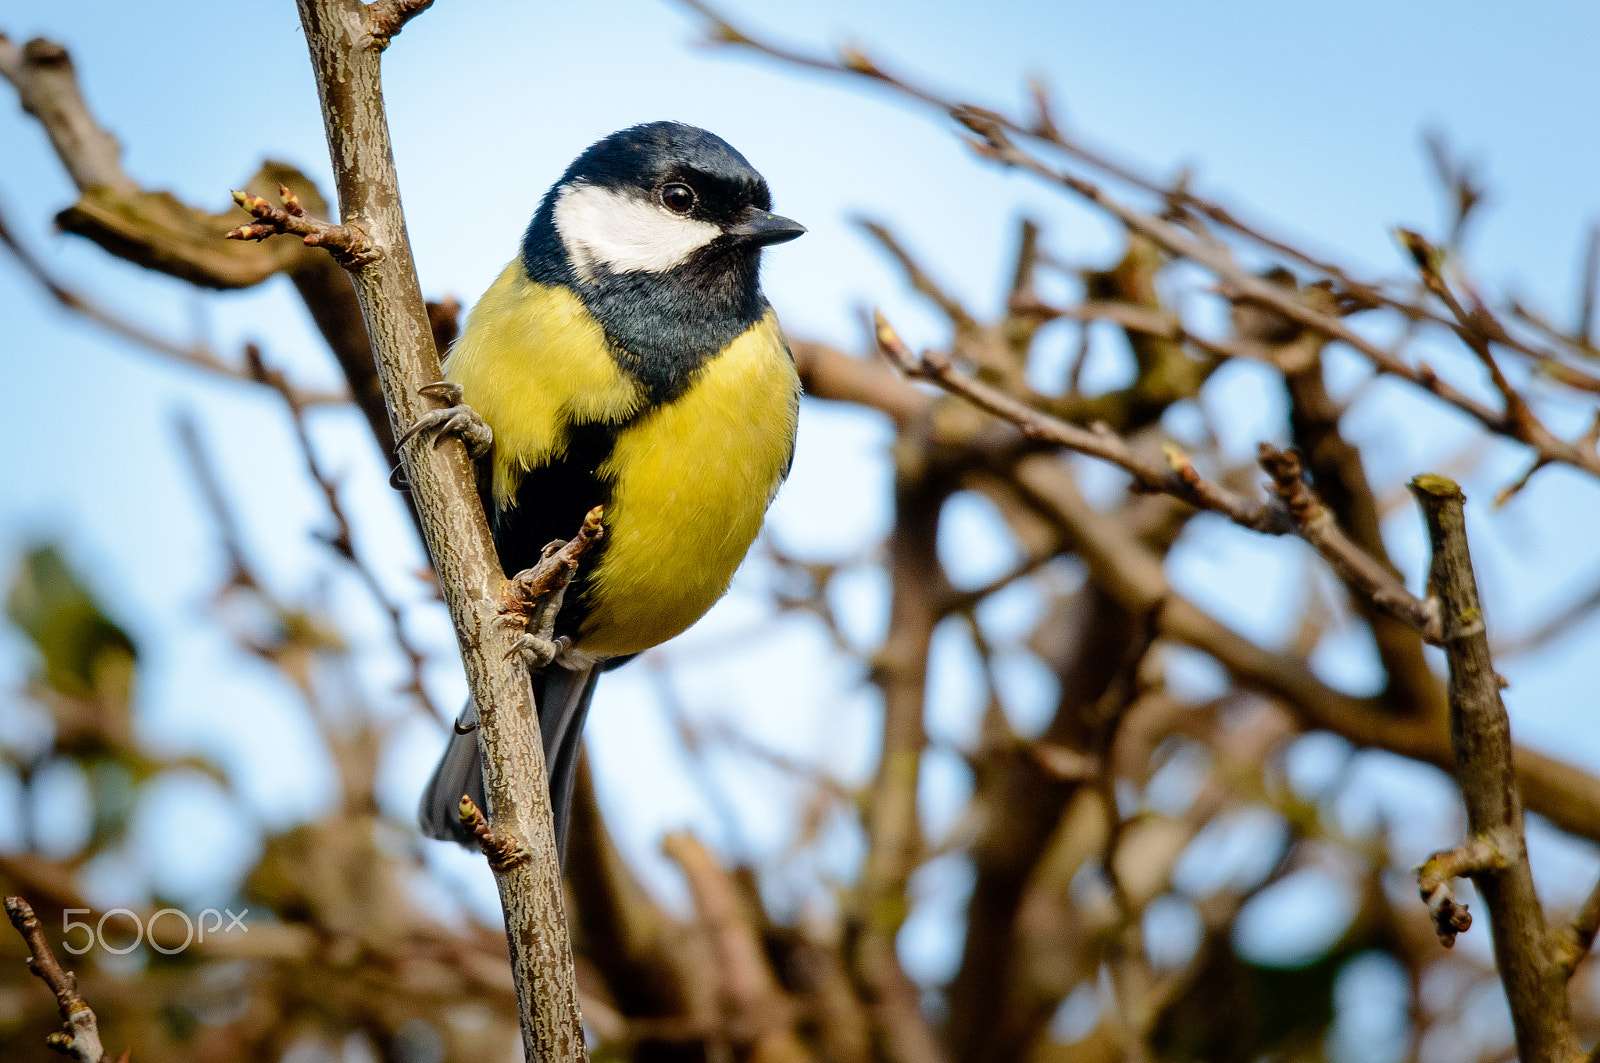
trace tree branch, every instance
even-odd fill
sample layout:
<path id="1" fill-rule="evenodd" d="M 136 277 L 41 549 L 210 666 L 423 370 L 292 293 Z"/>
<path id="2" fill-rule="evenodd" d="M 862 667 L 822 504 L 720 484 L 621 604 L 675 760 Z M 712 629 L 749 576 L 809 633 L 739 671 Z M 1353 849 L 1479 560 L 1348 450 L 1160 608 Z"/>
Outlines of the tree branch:
<path id="1" fill-rule="evenodd" d="M 23 109 L 40 122 L 78 189 L 102 187 L 124 194 L 136 193 L 137 187 L 120 166 L 121 149 L 115 138 L 93 119 L 81 94 L 69 54 L 60 44 L 42 39 L 31 40 L 20 49 L 0 33 L 0 74 L 14 85 Z"/>
<path id="2" fill-rule="evenodd" d="M 1024 170 L 1064 187 L 1113 215 L 1131 230 L 1147 236 L 1172 254 L 1190 260 L 1215 274 L 1228 287 L 1230 296 L 1272 308 L 1291 320 L 1349 346 L 1367 358 L 1380 371 L 1408 381 L 1478 420 L 1488 430 L 1531 446 L 1543 463 L 1561 462 L 1600 477 L 1600 454 L 1589 440 L 1569 441 L 1556 437 L 1536 421 L 1495 410 L 1441 379 L 1427 366 L 1412 368 L 1397 356 L 1358 333 L 1339 318 L 1309 304 L 1306 300 L 1242 269 L 1225 247 L 1200 240 L 1172 223 L 1124 205 L 1087 180 L 1049 166 L 1019 148 L 993 116 L 973 111 L 961 111 L 955 116 L 983 139 L 981 153 L 997 162 Z"/>
<path id="3" fill-rule="evenodd" d="M 1560 931 L 1553 945 L 1556 958 L 1569 980 L 1577 967 L 1588 954 L 1600 929 L 1600 881 L 1597 881 L 1575 915 L 1569 926 Z"/>
<path id="4" fill-rule="evenodd" d="M 1411 594 L 1388 567 L 1374 560 L 1349 539 L 1305 481 L 1299 459 L 1261 443 L 1261 464 L 1273 477 L 1279 506 L 1252 501 L 1202 477 L 1186 456 L 1169 447 L 1167 470 L 1137 455 L 1126 442 L 1100 422 L 1086 429 L 1047 415 L 993 387 L 956 372 L 947 357 L 929 352 L 917 358 L 880 315 L 876 316 L 878 345 L 909 375 L 928 380 L 1018 427 L 1025 437 L 1073 450 L 1115 465 L 1132 475 L 1138 490 L 1168 494 L 1201 509 L 1212 510 L 1253 531 L 1276 535 L 1292 531 L 1311 545 L 1343 579 L 1379 609 L 1408 623 L 1431 642 L 1438 642 L 1439 632 L 1435 607 Z"/>
<path id="5" fill-rule="evenodd" d="M 1466 538 L 1463 495 L 1456 483 L 1439 476 L 1417 476 L 1410 485 L 1425 515 L 1433 554 L 1429 586 L 1441 603 L 1445 653 L 1449 668 L 1450 733 L 1457 778 L 1466 807 L 1471 840 L 1457 858 L 1437 857 L 1429 861 L 1434 878 L 1418 884 L 1425 890 L 1442 874 L 1457 873 L 1450 865 L 1473 877 L 1489 909 L 1495 957 L 1511 1010 L 1520 1058 L 1527 1063 L 1563 1063 L 1579 1055 L 1567 992 L 1567 969 L 1556 959 L 1527 858 L 1520 793 L 1516 780 L 1509 723 L 1490 656 L 1489 643 Z"/>
<path id="6" fill-rule="evenodd" d="M 931 1063 L 943 1055 L 898 960 L 895 939 L 909 912 L 908 883 L 923 847 L 917 812 L 918 779 L 926 740 L 924 713 L 930 638 L 940 618 L 939 605 L 946 595 L 936 549 L 937 518 L 948 488 L 917 470 L 901 467 L 896 478 L 896 518 L 889 549 L 893 591 L 888 635 L 872 669 L 884 697 L 883 747 L 863 818 L 869 848 L 850 914 L 852 971 L 882 1030 L 890 1063 Z"/>
<path id="7" fill-rule="evenodd" d="M 363 318 L 349 276 L 339 264 L 317 250 L 284 240 L 267 245 L 218 240 L 235 223 L 229 211 L 216 214 L 186 204 L 167 192 L 143 190 L 121 170 L 116 143 L 88 111 L 67 52 L 56 43 L 37 39 L 20 49 L 0 35 L 0 74 L 13 84 L 26 110 L 36 115 L 80 193 L 80 199 L 55 217 L 58 228 L 91 240 L 116 257 L 205 288 L 231 289 L 255 286 L 281 272 L 288 275 L 336 359 L 384 455 L 393 455 L 393 440 Z M 268 160 L 245 187 L 267 193 L 280 183 L 292 188 L 311 214 L 327 213 L 321 196 L 308 178 L 292 167 Z"/>
<path id="8" fill-rule="evenodd" d="M 1353 542 L 1392 574 L 1398 575 L 1382 537 L 1380 508 L 1364 467 L 1361 452 L 1344 437 L 1339 426 L 1345 409 L 1330 396 L 1325 383 L 1321 338 L 1290 324 L 1292 333 L 1316 338 L 1315 353 L 1298 368 L 1290 367 L 1286 360 L 1275 359 L 1282 368 L 1290 407 L 1289 417 L 1291 436 L 1321 497 Z M 1445 721 L 1448 715 L 1444 685 L 1429 666 L 1418 632 L 1410 625 L 1378 609 L 1354 587 L 1347 585 L 1351 604 L 1368 623 L 1388 679 L 1384 695 L 1398 713 Z M 1289 339 L 1277 349 L 1282 350 L 1295 340 Z"/>
<path id="9" fill-rule="evenodd" d="M 308 214 L 293 191 L 280 183 L 277 190 L 283 206 L 274 208 L 265 198 L 236 189 L 232 194 L 235 203 L 257 220 L 224 233 L 226 239 L 256 241 L 278 234 L 300 236 L 305 247 L 325 247 L 335 259 L 349 269 L 374 263 L 382 255 L 356 224 L 335 225 Z"/>
<path id="10" fill-rule="evenodd" d="M 1473 923 L 1466 905 L 1455 899 L 1452 884 L 1454 878 L 1471 876 L 1505 867 L 1505 856 L 1486 840 L 1478 839 L 1457 848 L 1434 853 L 1416 870 L 1420 895 L 1427 907 L 1442 945 L 1448 948 L 1453 947 L 1456 936 L 1467 931 Z"/>
<path id="11" fill-rule="evenodd" d="M 385 48 L 410 20 L 428 9 L 435 0 L 373 0 L 366 11 L 370 24 L 369 32 L 376 48 Z"/>
<path id="12" fill-rule="evenodd" d="M 0 208 L 0 245 L 7 249 L 22 268 L 60 307 L 87 320 L 108 332 L 174 362 L 238 381 L 260 383 L 249 365 L 239 366 L 225 361 L 217 352 L 198 342 L 183 344 L 160 335 L 135 322 L 122 317 L 54 275 L 11 229 L 4 210 Z M 308 406 L 349 402 L 349 395 L 341 392 L 297 389 L 285 383 L 299 404 Z"/>
<path id="13" fill-rule="evenodd" d="M 775 977 L 761 937 L 731 875 L 688 833 L 675 832 L 662 839 L 662 850 L 684 875 L 714 955 L 725 1034 L 749 1054 L 748 1058 L 766 1063 L 804 1063 L 812 1058 L 795 1033 L 795 1006 Z"/>
<path id="14" fill-rule="evenodd" d="M 1149 609 L 1157 600 L 1166 602 L 1158 614 L 1163 635 L 1211 655 L 1244 685 L 1282 700 L 1304 725 L 1338 734 L 1357 744 L 1381 749 L 1448 769 L 1453 761 L 1446 735 L 1427 722 L 1397 717 L 1380 703 L 1343 694 L 1322 683 L 1300 661 L 1261 648 L 1173 592 L 1166 583 L 1159 559 L 1137 542 L 1125 538 L 1113 518 L 1093 511 L 1072 486 L 1070 470 L 1041 455 L 1006 464 L 978 483 L 979 489 L 999 498 L 1019 498 L 1067 534 L 1068 545 L 1105 576 L 1103 586 L 1130 610 Z M 925 417 L 935 399 L 880 363 L 852 357 L 824 344 L 795 339 L 794 350 L 808 395 L 815 399 L 856 403 L 877 409 L 903 428 Z M 1514 752 L 1518 779 L 1529 807 L 1566 832 L 1600 842 L 1600 778 L 1537 751 L 1519 748 Z"/>
<path id="15" fill-rule="evenodd" d="M 109 1063 L 110 1058 L 104 1051 L 99 1034 L 96 1015 L 79 992 L 75 975 L 62 969 L 51 950 L 32 907 L 22 897 L 6 897 L 3 903 L 11 922 L 27 943 L 30 954 L 27 968 L 51 989 L 55 996 L 63 1024 L 62 1030 L 49 1036 L 47 1042 L 51 1048 L 82 1063 Z M 125 1051 L 117 1063 L 127 1063 L 128 1055 Z"/>
<path id="16" fill-rule="evenodd" d="M 517 838 L 533 857 L 495 872 L 503 907 L 527 1059 L 543 1063 L 586 1058 L 571 952 L 563 914 L 560 874 L 542 747 L 533 725 L 537 715 L 526 673 L 505 663 L 513 647 L 511 634 L 495 623 L 497 593 L 504 577 L 477 494 L 475 474 L 458 439 L 435 446 L 412 443 L 403 456 L 430 554 L 453 621 L 479 719 L 489 813 L 496 828 Z M 438 359 L 405 228 L 380 82 L 381 41 L 359 0 L 299 0 L 298 6 L 316 78 L 344 224 L 356 223 L 383 256 L 351 271 L 374 351 L 392 430 L 414 423 L 428 409 L 418 390 L 440 378 Z"/>

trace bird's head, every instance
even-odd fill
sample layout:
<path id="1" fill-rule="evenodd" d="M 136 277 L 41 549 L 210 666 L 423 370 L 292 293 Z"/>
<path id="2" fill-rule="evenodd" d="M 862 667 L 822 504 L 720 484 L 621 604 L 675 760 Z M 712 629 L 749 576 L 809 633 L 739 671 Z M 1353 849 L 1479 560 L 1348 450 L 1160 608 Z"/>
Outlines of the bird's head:
<path id="1" fill-rule="evenodd" d="M 703 276 L 724 272 L 753 275 L 761 248 L 793 239 L 806 231 L 801 224 L 771 213 L 771 196 L 766 182 L 744 157 L 722 139 L 702 129 L 676 122 L 654 122 L 625 129 L 596 142 L 575 160 L 546 197 L 529 230 L 523 252 L 531 273 L 548 273 L 559 264 L 569 283 L 602 284 L 608 277 L 688 271 Z"/>

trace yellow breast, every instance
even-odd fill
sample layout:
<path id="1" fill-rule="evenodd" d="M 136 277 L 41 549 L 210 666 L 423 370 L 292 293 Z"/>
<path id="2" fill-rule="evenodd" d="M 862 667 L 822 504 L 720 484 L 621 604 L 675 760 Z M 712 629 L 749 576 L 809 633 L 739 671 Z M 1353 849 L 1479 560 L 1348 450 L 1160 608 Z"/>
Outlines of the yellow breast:
<path id="1" fill-rule="evenodd" d="M 764 514 L 788 467 L 796 426 L 799 380 L 774 313 L 770 311 L 704 368 L 689 389 L 672 402 L 647 413 L 621 433 L 602 474 L 614 481 L 612 501 L 607 507 L 608 541 L 590 586 L 591 608 L 580 635 L 579 648 L 606 656 L 635 653 L 673 637 L 694 623 L 722 596 L 760 528 Z"/>
<path id="2" fill-rule="evenodd" d="M 586 595 L 588 611 L 576 641 L 578 649 L 601 656 L 632 654 L 659 644 L 687 629 L 723 595 L 759 529 L 766 510 L 786 471 L 795 434 L 800 381 L 775 316 L 771 311 L 698 371 L 692 383 L 672 401 L 647 410 L 644 390 L 610 355 L 604 332 L 573 292 L 530 282 L 518 262 L 512 262 L 475 308 L 447 362 L 446 374 L 494 431 L 493 502 L 502 509 L 516 504 L 517 487 L 527 472 L 562 458 L 567 426 L 575 422 L 625 423 L 599 473 L 611 486 L 605 513 L 606 538 Z"/>
<path id="3" fill-rule="evenodd" d="M 569 289 L 533 284 L 518 261 L 513 261 L 475 306 L 446 363 L 446 378 L 462 386 L 464 399 L 494 431 L 493 502 L 502 507 L 514 504 L 516 486 L 525 472 L 561 456 L 566 425 L 574 421 L 624 421 L 643 404 L 643 390 L 610 357 L 604 330 Z"/>

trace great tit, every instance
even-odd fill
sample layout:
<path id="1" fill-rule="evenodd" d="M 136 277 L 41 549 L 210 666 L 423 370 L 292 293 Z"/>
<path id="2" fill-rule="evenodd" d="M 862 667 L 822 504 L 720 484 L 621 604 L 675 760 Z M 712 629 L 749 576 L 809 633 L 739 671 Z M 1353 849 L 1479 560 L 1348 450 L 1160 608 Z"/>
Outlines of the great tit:
<path id="1" fill-rule="evenodd" d="M 545 544 L 574 535 L 593 506 L 603 505 L 604 537 L 585 558 L 557 615 L 555 633 L 571 645 L 533 677 L 559 847 L 564 852 L 582 726 L 600 671 L 682 633 L 726 592 L 792 462 L 801 388 L 792 356 L 758 279 L 761 250 L 805 233 L 803 225 L 773 214 L 768 184 L 739 152 L 705 129 L 659 121 L 613 133 L 584 151 L 545 195 L 513 260 L 472 310 L 445 363 L 445 379 L 461 389 L 456 424 L 486 448 L 480 481 L 499 556 L 507 575 L 535 565 Z M 468 704 L 423 795 L 419 816 L 425 835 L 472 844 L 457 815 L 463 793 L 485 806 L 474 706 Z"/>

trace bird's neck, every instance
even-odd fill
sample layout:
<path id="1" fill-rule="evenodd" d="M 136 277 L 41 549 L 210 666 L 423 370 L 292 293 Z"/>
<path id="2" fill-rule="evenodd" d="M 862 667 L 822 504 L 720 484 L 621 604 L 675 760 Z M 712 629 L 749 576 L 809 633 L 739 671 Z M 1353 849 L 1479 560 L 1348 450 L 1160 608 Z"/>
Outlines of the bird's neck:
<path id="1" fill-rule="evenodd" d="M 668 271 L 613 273 L 602 267 L 589 278 L 578 277 L 551 226 L 539 226 L 536 219 L 525 240 L 522 261 L 530 279 L 537 283 L 565 286 L 575 292 L 604 329 L 618 364 L 644 386 L 653 402 L 669 401 L 684 391 L 703 366 L 759 320 L 768 306 L 759 288 L 759 250 L 730 249 L 697 256 Z"/>

